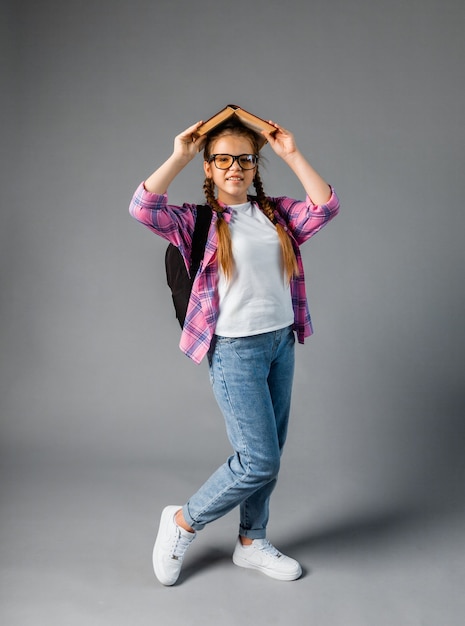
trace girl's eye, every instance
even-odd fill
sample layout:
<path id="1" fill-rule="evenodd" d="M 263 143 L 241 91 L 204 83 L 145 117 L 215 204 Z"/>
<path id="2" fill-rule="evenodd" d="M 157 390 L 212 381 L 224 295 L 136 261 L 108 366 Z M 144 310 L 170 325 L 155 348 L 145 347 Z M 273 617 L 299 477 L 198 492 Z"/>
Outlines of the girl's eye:
<path id="1" fill-rule="evenodd" d="M 253 156 L 251 155 L 244 155 L 239 158 L 241 166 L 242 165 L 250 165 L 253 161 Z"/>

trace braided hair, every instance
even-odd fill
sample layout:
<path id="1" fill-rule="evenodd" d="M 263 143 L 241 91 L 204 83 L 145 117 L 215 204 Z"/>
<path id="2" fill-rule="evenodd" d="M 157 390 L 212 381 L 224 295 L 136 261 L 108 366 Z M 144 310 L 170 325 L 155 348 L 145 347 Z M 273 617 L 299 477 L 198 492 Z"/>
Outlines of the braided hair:
<path id="1" fill-rule="evenodd" d="M 269 197 L 265 194 L 257 166 L 253 182 L 256 193 L 256 201 L 260 209 L 264 214 L 276 227 L 282 251 L 283 266 L 289 281 L 299 273 L 297 262 L 291 239 L 283 226 L 277 222 L 273 205 Z M 228 224 L 222 217 L 223 210 L 215 195 L 215 186 L 212 178 L 206 177 L 203 188 L 207 202 L 218 215 L 216 226 L 218 238 L 218 261 L 227 280 L 232 276 L 234 262 L 232 251 L 231 235 Z M 256 134 L 245 126 L 236 122 L 224 124 L 208 135 L 204 150 L 204 160 L 208 161 L 211 155 L 211 150 L 214 142 L 222 136 L 229 135 L 239 135 L 247 138 L 252 144 L 255 154 L 259 154 L 259 148 Z"/>

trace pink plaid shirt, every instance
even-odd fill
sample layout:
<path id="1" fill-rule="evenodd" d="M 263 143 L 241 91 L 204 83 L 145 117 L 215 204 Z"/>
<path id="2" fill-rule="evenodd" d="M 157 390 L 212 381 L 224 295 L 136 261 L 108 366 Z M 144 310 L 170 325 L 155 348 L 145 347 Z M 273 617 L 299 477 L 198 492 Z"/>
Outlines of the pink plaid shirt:
<path id="1" fill-rule="evenodd" d="M 299 275 L 291 280 L 291 293 L 294 312 L 294 328 L 299 342 L 304 344 L 304 339 L 313 333 L 312 324 L 306 295 L 303 265 L 299 246 L 315 234 L 339 212 L 339 200 L 333 189 L 332 194 L 327 203 L 321 206 L 315 205 L 307 196 L 306 201 L 295 200 L 285 197 L 271 198 L 276 208 L 275 212 L 277 220 L 287 229 L 293 241 L 299 269 Z M 219 308 L 219 301 L 217 288 L 218 268 L 216 259 L 217 237 L 215 225 L 218 218 L 214 211 L 206 245 L 204 257 L 194 282 L 180 342 L 180 349 L 196 363 L 200 363 L 208 351 L 214 334 Z M 197 205 L 185 203 L 181 206 L 168 205 L 167 195 L 154 194 L 147 191 L 142 182 L 137 189 L 130 204 L 129 211 L 133 217 L 154 232 L 179 247 L 188 269 L 190 265 L 191 244 L 197 209 Z M 224 218 L 229 222 L 231 215 L 230 210 L 225 205 Z"/>

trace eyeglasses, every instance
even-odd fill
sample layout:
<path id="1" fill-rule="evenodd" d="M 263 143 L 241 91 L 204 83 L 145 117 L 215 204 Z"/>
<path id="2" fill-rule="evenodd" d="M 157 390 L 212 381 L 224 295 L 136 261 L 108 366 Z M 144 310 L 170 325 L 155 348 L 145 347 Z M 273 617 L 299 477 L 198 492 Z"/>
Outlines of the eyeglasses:
<path id="1" fill-rule="evenodd" d="M 214 161 L 215 166 L 219 169 L 225 170 L 230 168 L 236 160 L 242 170 L 249 170 L 253 169 L 257 165 L 258 159 L 258 155 L 254 154 L 243 154 L 236 156 L 231 155 L 227 154 L 214 154 L 210 156 L 208 161 L 210 162 Z"/>

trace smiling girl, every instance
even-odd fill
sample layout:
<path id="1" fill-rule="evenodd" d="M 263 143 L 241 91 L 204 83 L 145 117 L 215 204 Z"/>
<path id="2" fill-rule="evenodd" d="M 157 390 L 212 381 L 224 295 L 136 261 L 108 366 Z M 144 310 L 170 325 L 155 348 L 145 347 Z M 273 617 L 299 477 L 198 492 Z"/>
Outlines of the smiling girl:
<path id="1" fill-rule="evenodd" d="M 240 511 L 239 533 L 232 560 L 238 566 L 258 570 L 277 580 L 296 580 L 303 572 L 298 562 L 278 551 L 266 538 L 270 496 L 276 484 L 288 426 L 294 370 L 294 344 L 313 333 L 306 297 L 303 266 L 299 247 L 339 212 L 339 201 L 334 191 L 313 168 L 298 150 L 293 134 L 274 122 L 274 133 L 262 132 L 274 152 L 285 161 L 300 181 L 306 195 L 306 201 L 266 196 L 259 174 L 260 140 L 254 132 L 240 123 L 229 121 L 200 138 L 196 132 L 203 122 L 192 125 L 175 138 L 173 154 L 135 191 L 129 210 L 133 217 L 178 247 L 189 267 L 197 205 L 188 203 L 178 206 L 168 204 L 167 189 L 180 171 L 203 149 L 206 200 L 213 212 L 203 260 L 195 278 L 180 342 L 180 349 L 196 363 L 207 357 L 213 391 L 224 418 L 233 453 L 183 505 L 170 505 L 163 510 L 153 552 L 154 571 L 161 584 L 172 585 L 178 580 L 185 551 L 202 528 L 238 506 Z M 248 195 L 252 185 L 256 195 Z"/>

